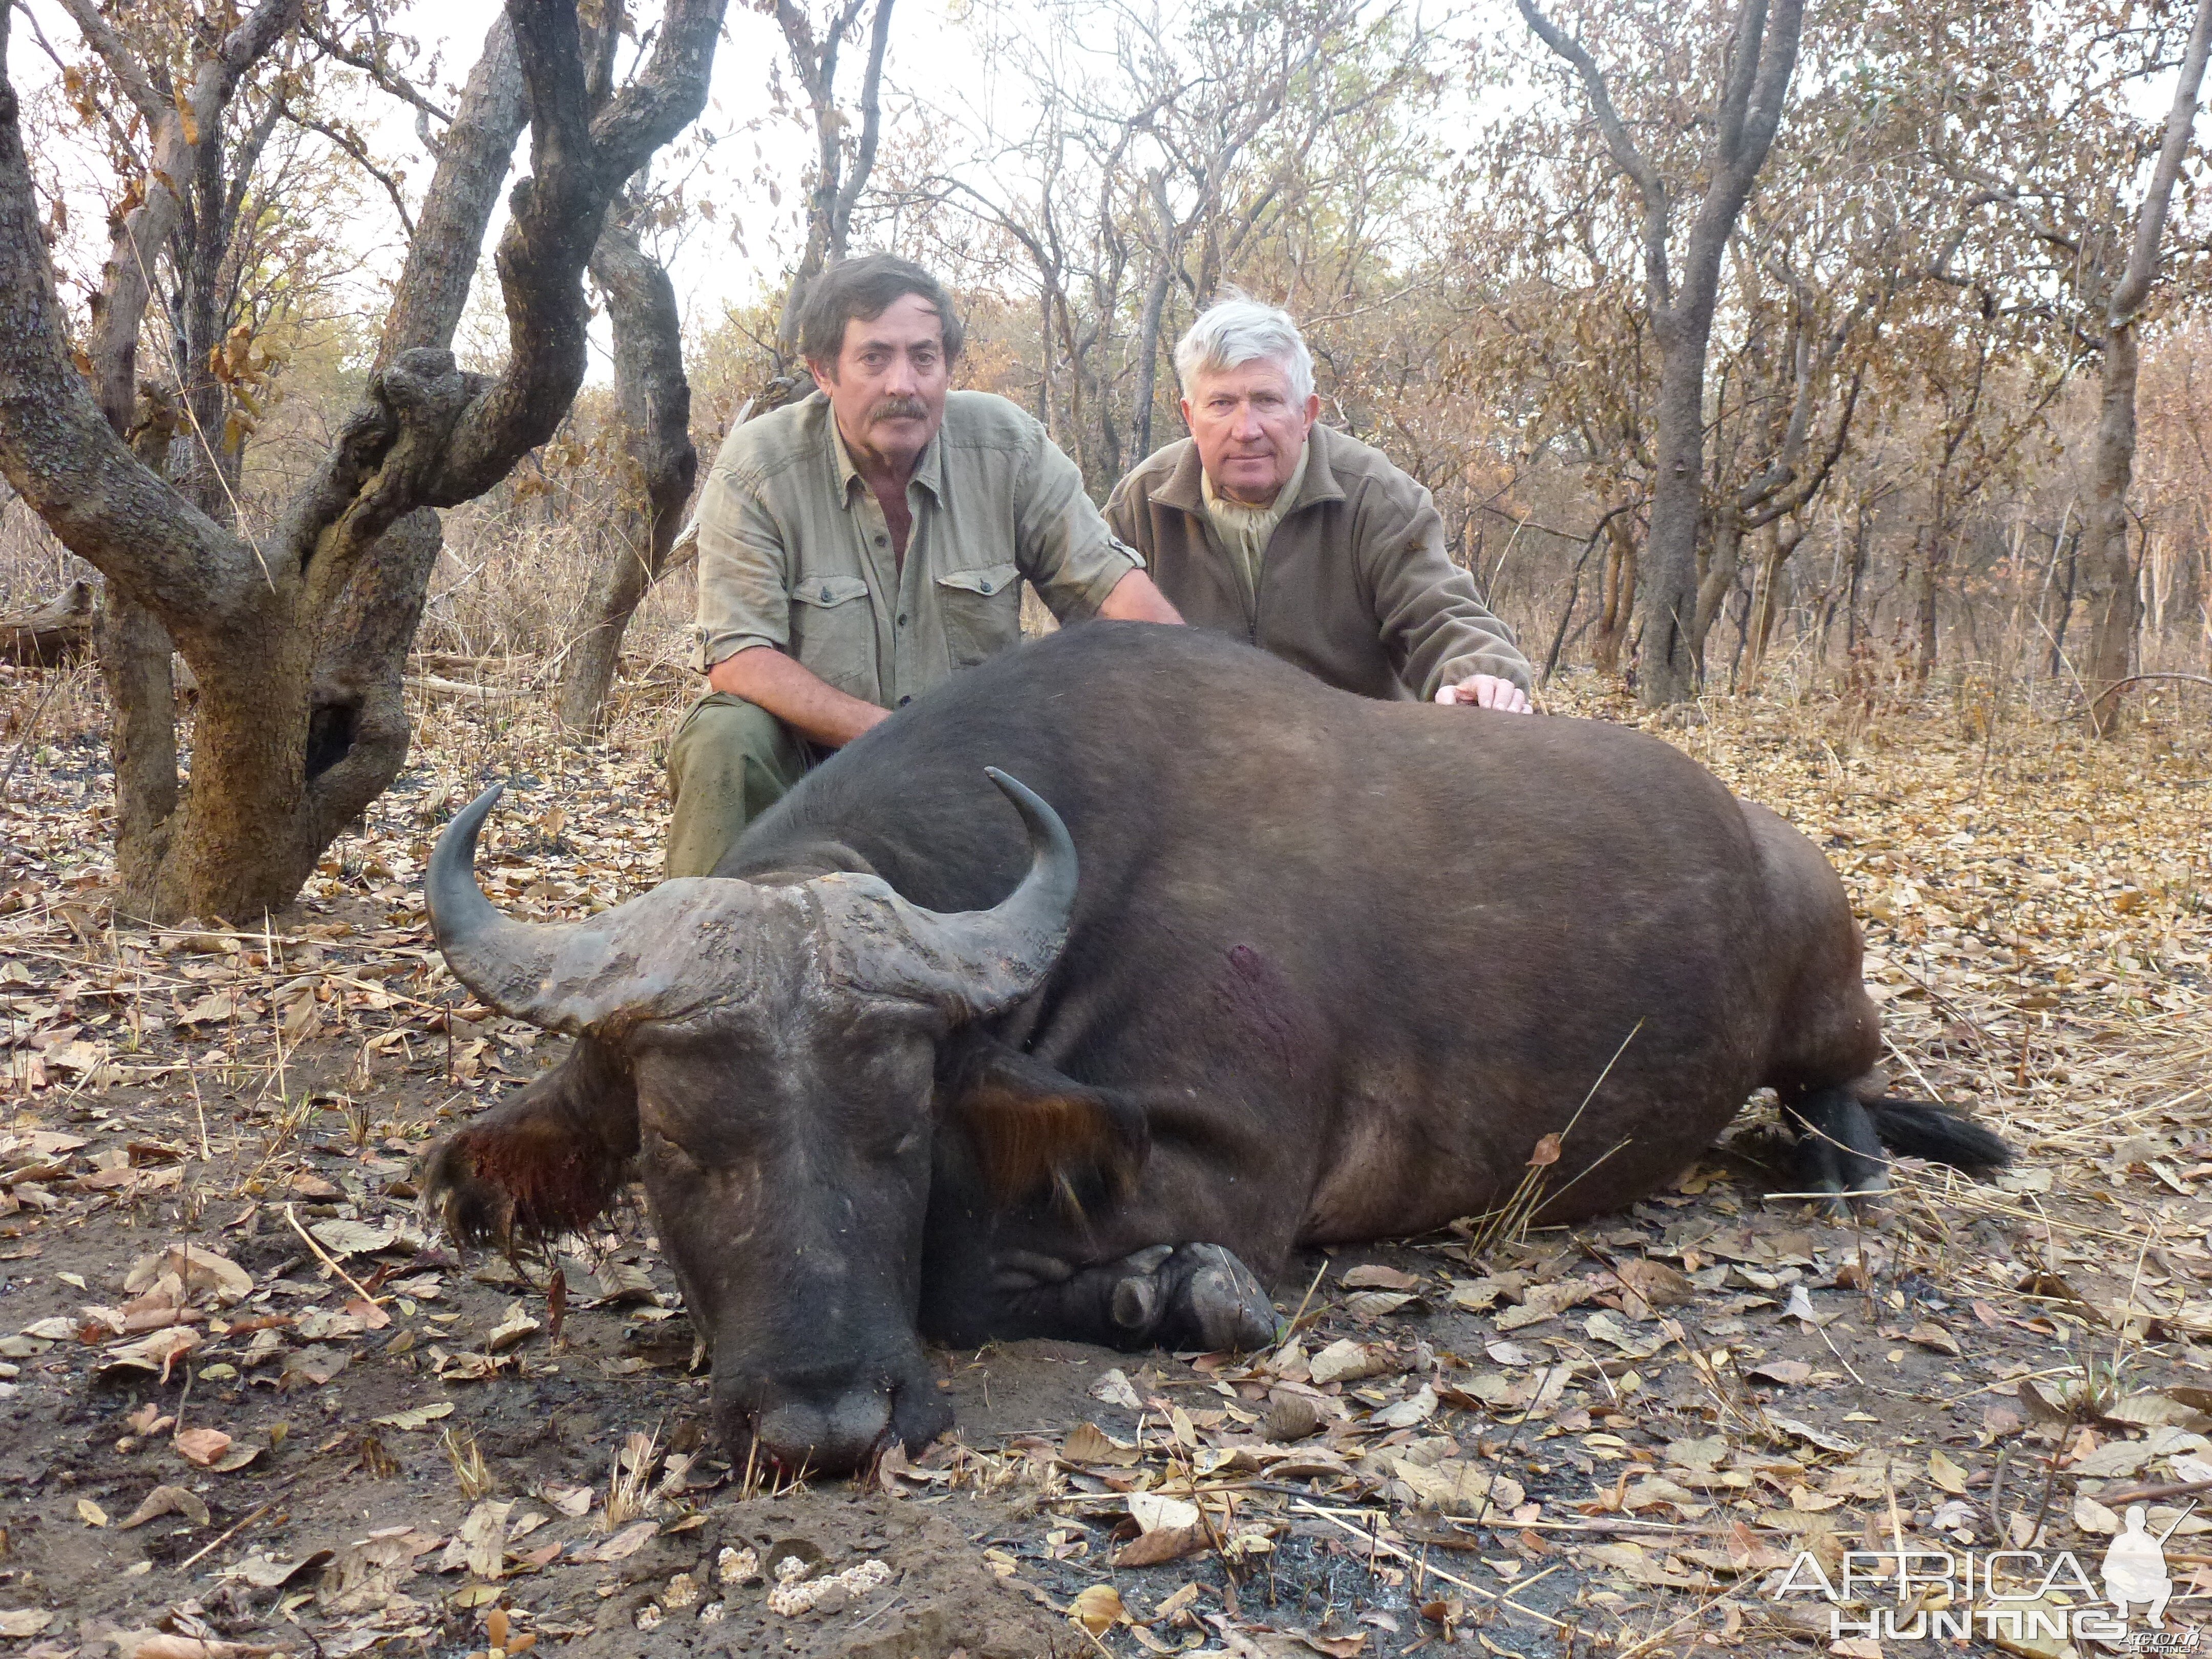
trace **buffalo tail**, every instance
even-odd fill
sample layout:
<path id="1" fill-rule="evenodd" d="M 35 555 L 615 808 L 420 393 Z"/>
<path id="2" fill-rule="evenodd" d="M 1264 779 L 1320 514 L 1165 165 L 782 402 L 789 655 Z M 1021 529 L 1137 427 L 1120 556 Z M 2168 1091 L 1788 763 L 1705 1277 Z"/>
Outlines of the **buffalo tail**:
<path id="1" fill-rule="evenodd" d="M 1957 1113 L 1929 1103 L 1884 1097 L 1865 1102 L 1881 1142 L 1891 1151 L 1970 1170 L 2004 1166 L 2011 1161 L 2011 1149 L 1999 1135 Z"/>

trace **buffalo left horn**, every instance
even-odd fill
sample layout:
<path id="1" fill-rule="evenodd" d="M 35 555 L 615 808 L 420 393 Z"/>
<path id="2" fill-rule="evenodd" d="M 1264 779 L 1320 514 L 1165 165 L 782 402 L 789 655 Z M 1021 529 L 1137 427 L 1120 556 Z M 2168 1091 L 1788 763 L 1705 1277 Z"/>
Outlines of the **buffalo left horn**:
<path id="1" fill-rule="evenodd" d="M 1077 884 L 1078 857 L 1066 825 L 1052 807 L 1027 787 L 994 767 L 985 774 L 1008 798 L 1023 820 L 1031 849 L 1030 868 L 1009 896 L 988 911 L 936 912 L 912 904 L 874 876 L 833 874 L 808 883 L 832 919 L 828 932 L 841 959 L 837 971 L 860 988 L 938 1004 L 958 1018 L 988 1013 L 1013 1002 L 1041 983 L 1065 944 Z"/>
<path id="2" fill-rule="evenodd" d="M 1030 789 L 993 769 L 988 774 L 1023 817 L 1031 842 L 1031 867 L 1010 896 L 988 911 L 939 914 L 909 903 L 875 876 L 836 873 L 789 888 L 716 878 L 673 879 L 586 922 L 557 925 L 519 923 L 496 910 L 475 881 L 472 861 L 478 831 L 503 789 L 490 787 L 455 816 L 438 840 L 425 873 L 425 895 L 434 937 L 453 975 L 486 1004 L 510 1016 L 574 1036 L 650 1020 L 671 1020 L 745 997 L 758 974 L 796 971 L 797 963 L 763 961 L 769 936 L 815 927 L 826 937 L 833 975 L 855 988 L 934 1002 L 960 1014 L 982 1013 L 1017 999 L 1043 979 L 1064 940 L 1077 877 L 1075 848 L 1057 814 Z"/>

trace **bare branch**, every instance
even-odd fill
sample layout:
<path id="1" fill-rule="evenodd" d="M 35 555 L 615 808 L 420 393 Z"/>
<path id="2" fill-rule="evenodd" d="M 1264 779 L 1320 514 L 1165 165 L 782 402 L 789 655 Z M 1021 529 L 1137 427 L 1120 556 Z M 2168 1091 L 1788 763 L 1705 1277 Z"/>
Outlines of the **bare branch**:
<path id="1" fill-rule="evenodd" d="M 1533 0 L 1516 0 L 1527 24 L 1552 51 L 1572 67 L 1583 83 L 1593 114 L 1615 162 L 1637 186 L 1643 210 L 1642 239 L 1647 282 L 1655 307 L 1662 308 L 1673 303 L 1667 244 L 1672 204 L 1663 179 L 1637 148 L 1614 105 L 1604 77 L 1589 52 L 1538 9 Z"/>
<path id="2" fill-rule="evenodd" d="M 317 29 L 311 20 L 302 23 L 302 33 L 328 57 L 368 76 L 380 88 L 438 121 L 450 125 L 454 116 L 425 96 L 412 83 L 375 58 L 349 49 L 331 35 Z"/>

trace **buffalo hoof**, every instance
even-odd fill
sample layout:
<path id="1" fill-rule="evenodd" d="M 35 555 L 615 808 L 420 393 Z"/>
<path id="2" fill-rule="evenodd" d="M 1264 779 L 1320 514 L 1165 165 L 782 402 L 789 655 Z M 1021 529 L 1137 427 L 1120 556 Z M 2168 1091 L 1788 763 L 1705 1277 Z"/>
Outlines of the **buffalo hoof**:
<path id="1" fill-rule="evenodd" d="M 1155 1246 L 1124 1259 L 1110 1301 L 1114 1322 L 1123 1337 L 1174 1349 L 1249 1351 L 1273 1345 L 1280 1324 L 1263 1285 L 1231 1252 L 1217 1244 L 1200 1243 L 1176 1247 Z"/>

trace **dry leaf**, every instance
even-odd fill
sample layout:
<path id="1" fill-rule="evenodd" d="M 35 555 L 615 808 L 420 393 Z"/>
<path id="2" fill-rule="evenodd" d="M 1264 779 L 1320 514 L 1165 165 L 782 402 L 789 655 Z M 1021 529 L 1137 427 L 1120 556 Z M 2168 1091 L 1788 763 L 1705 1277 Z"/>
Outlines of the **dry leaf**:
<path id="1" fill-rule="evenodd" d="M 174 1436 L 173 1443 L 180 1455 L 188 1462 L 204 1468 L 213 1465 L 232 1445 L 232 1437 L 222 1431 L 210 1428 L 198 1427 L 182 1431 Z"/>
<path id="2" fill-rule="evenodd" d="M 1321 1407 L 1309 1397 L 1285 1390 L 1274 1394 L 1261 1428 L 1264 1434 L 1271 1442 L 1285 1443 L 1302 1439 L 1318 1431 L 1325 1419 Z"/>
<path id="3" fill-rule="evenodd" d="M 1963 1495 L 1967 1490 L 1967 1473 L 1954 1462 L 1940 1447 L 1931 1449 L 1928 1462 L 1929 1477 L 1939 1488 L 1954 1495 Z"/>
<path id="4" fill-rule="evenodd" d="M 1343 1275 L 1340 1282 L 1346 1289 L 1367 1289 L 1408 1292 L 1419 1291 L 1421 1281 L 1418 1277 L 1388 1266 L 1376 1264 L 1353 1267 Z"/>
<path id="5" fill-rule="evenodd" d="M 108 1524 L 108 1516 L 99 1504 L 88 1498 L 80 1498 L 76 1504 L 76 1511 L 79 1517 L 86 1525 L 94 1528 L 106 1528 Z"/>
<path id="6" fill-rule="evenodd" d="M 1106 1371 L 1092 1384 L 1089 1391 L 1091 1396 L 1105 1403 L 1132 1411 L 1142 1410 L 1142 1403 L 1124 1372 L 1117 1367 Z"/>
<path id="7" fill-rule="evenodd" d="M 1090 1586 L 1077 1595 L 1068 1607 L 1068 1616 L 1093 1636 L 1102 1636 L 1116 1624 L 1126 1620 L 1127 1615 L 1117 1590 L 1111 1584 L 1099 1583 Z"/>
<path id="8" fill-rule="evenodd" d="M 437 1401 L 423 1406 L 404 1410 L 370 1419 L 375 1425 L 392 1427 L 405 1431 L 414 1431 L 424 1429 L 432 1422 L 451 1415 L 456 1408 L 453 1401 Z"/>
<path id="9" fill-rule="evenodd" d="M 1198 1553 L 1208 1546 L 1204 1529 L 1194 1525 L 1187 1528 L 1164 1528 L 1143 1533 L 1126 1544 L 1113 1557 L 1115 1568 L 1131 1568 L 1158 1565 Z"/>
<path id="10" fill-rule="evenodd" d="M 634 1522 L 585 1553 L 582 1559 L 596 1562 L 611 1562 L 623 1559 L 635 1553 L 659 1533 L 659 1523 L 647 1520 Z"/>
<path id="11" fill-rule="evenodd" d="M 1119 1443 L 1092 1424 L 1086 1421 L 1070 1432 L 1062 1447 L 1062 1456 L 1068 1462 L 1082 1464 L 1128 1466 L 1138 1462 L 1140 1455 L 1135 1446 Z"/>
<path id="12" fill-rule="evenodd" d="M 173 1513 L 183 1515 L 197 1527 L 210 1525 L 210 1514 L 205 1501 L 185 1487 L 165 1484 L 155 1486 L 125 1520 L 118 1523 L 118 1530 L 129 1530 L 160 1516 Z"/>
<path id="13" fill-rule="evenodd" d="M 1316 1387 L 1333 1382 L 1358 1380 L 1379 1375 L 1395 1368 L 1388 1352 L 1378 1345 L 1360 1344 L 1346 1338 L 1329 1345 L 1313 1356 L 1309 1363 L 1310 1378 Z"/>
<path id="14" fill-rule="evenodd" d="M 1164 1528 L 1175 1529 L 1197 1528 L 1200 1522 L 1200 1514 L 1197 1505 L 1187 1500 L 1146 1492 L 1133 1492 L 1128 1498 L 1129 1513 L 1142 1532 L 1147 1533 Z"/>
<path id="15" fill-rule="evenodd" d="M 1915 1325 L 1906 1334 L 1906 1340 L 1954 1357 L 1961 1357 L 1962 1350 L 1955 1338 L 1941 1326 L 1931 1321 L 1923 1321 Z"/>
<path id="16" fill-rule="evenodd" d="M 26 1639 L 40 1634 L 52 1625 L 55 1615 L 51 1611 L 41 1609 L 0 1609 L 0 1638 Z"/>
<path id="17" fill-rule="evenodd" d="M 128 1372 L 154 1374 L 165 1383 L 177 1358 L 198 1346 L 201 1339 L 197 1333 L 185 1327 L 172 1327 L 156 1331 L 137 1341 L 109 1348 L 95 1368 L 94 1376 L 105 1378 Z"/>

